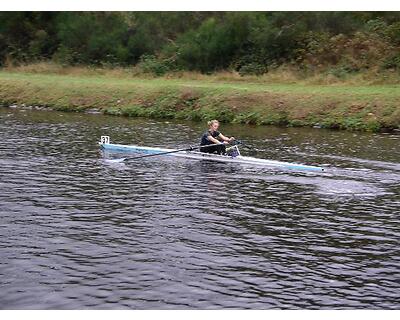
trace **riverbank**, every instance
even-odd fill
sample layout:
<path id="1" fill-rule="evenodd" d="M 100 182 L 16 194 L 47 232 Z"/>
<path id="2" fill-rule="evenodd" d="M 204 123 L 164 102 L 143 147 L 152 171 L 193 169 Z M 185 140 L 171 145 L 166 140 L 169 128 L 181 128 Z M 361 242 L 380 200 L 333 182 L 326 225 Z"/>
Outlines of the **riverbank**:
<path id="1" fill-rule="evenodd" d="M 394 130 L 400 128 L 400 91 L 398 85 L 320 85 L 285 83 L 230 82 L 204 77 L 202 79 L 154 78 L 149 79 L 125 76 L 54 74 L 25 73 L 0 71 L 0 103 L 5 106 L 14 105 L 39 106 L 56 110 L 84 112 L 89 110 L 101 112 L 105 114 L 138 117 L 171 118 L 201 121 L 216 118 L 224 122 L 253 124 L 258 125 L 310 126 L 316 127 L 368 131 Z"/>

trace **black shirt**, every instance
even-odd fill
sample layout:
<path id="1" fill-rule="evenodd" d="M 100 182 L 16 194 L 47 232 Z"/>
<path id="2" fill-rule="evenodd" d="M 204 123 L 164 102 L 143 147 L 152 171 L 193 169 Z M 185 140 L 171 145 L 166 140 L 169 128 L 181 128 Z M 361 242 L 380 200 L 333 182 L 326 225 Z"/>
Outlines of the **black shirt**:
<path id="1" fill-rule="evenodd" d="M 220 134 L 220 132 L 219 131 L 215 131 L 211 133 L 208 129 L 202 136 L 200 145 L 208 145 L 215 144 L 207 138 L 210 136 L 214 137 L 212 138 L 217 138 Z"/>

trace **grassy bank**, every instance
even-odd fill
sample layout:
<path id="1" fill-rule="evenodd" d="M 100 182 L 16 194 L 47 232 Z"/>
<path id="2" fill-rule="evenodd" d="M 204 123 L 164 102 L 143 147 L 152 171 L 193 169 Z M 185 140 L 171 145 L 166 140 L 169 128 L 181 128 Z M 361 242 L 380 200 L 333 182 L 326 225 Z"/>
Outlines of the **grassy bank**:
<path id="1" fill-rule="evenodd" d="M 2 105 L 21 104 L 36 106 L 45 106 L 56 110 L 71 111 L 82 111 L 95 108 L 106 114 L 128 116 L 140 116 L 158 118 L 172 118 L 192 120 L 205 120 L 215 118 L 225 122 L 265 125 L 269 124 L 291 126 L 317 126 L 325 128 L 333 128 L 370 131 L 379 131 L 385 129 L 398 129 L 400 125 L 400 89 L 398 85 L 367 85 L 359 86 L 347 84 L 317 85 L 306 83 L 278 83 L 249 81 L 229 81 L 203 76 L 197 80 L 192 77 L 170 78 L 137 78 L 122 73 L 110 74 L 89 74 L 75 73 L 57 74 L 12 72 L 2 70 L 0 74 L 0 101 Z"/>

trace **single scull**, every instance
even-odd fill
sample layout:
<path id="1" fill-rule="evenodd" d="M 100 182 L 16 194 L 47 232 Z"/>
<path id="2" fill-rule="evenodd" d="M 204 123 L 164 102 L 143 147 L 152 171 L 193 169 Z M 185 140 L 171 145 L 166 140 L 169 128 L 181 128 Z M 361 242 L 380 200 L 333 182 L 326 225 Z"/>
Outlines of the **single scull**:
<path id="1" fill-rule="evenodd" d="M 244 156 L 238 155 L 234 157 L 222 155 L 199 152 L 200 151 L 181 151 L 173 149 L 154 147 L 149 147 L 133 145 L 111 144 L 108 136 L 102 136 L 99 144 L 102 149 L 107 151 L 122 152 L 129 152 L 159 155 L 163 154 L 183 158 L 202 160 L 208 160 L 221 162 L 236 163 L 272 167 L 276 167 L 293 170 L 324 171 L 324 168 L 315 166 L 293 163 L 270 160 Z"/>

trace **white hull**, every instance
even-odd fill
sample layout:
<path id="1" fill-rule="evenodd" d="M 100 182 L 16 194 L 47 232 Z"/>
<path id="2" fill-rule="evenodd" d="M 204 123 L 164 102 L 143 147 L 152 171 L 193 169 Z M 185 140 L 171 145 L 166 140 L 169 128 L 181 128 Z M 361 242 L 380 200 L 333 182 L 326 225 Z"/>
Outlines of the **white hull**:
<path id="1" fill-rule="evenodd" d="M 241 156 L 233 157 L 207 153 L 192 151 L 181 151 L 179 152 L 167 154 L 169 156 L 201 160 L 207 160 L 231 163 L 237 163 L 262 166 L 267 167 L 276 167 L 294 170 L 321 171 L 324 171 L 324 168 L 313 166 L 284 162 L 262 159 L 251 157 Z M 147 154 L 154 154 L 174 151 L 174 149 L 147 147 L 132 145 L 126 145 L 106 143 L 99 143 L 102 149 L 111 151 L 144 153 Z"/>

